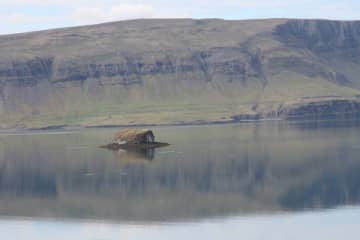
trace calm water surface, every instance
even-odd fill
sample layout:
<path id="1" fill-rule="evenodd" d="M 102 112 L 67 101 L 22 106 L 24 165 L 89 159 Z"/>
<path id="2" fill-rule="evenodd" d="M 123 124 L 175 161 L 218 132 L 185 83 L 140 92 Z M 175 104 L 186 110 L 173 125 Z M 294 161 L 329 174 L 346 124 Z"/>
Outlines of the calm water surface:
<path id="1" fill-rule="evenodd" d="M 257 239 L 271 238 L 287 239 L 297 233 L 300 239 L 307 237 L 327 237 L 338 240 L 337 233 L 346 230 L 354 235 L 360 226 L 360 209 L 356 208 L 360 201 L 360 124 L 352 122 L 325 123 L 274 123 L 154 128 L 156 140 L 172 143 L 169 147 L 148 150 L 124 149 L 116 152 L 98 148 L 98 146 L 109 142 L 115 129 L 95 130 L 85 130 L 70 132 L 46 132 L 0 133 L 0 140 L 0 235 L 38 239 L 52 235 L 66 236 L 75 239 L 117 239 L 122 236 L 133 238 L 149 237 L 167 239 L 170 233 L 179 239 L 204 236 L 213 239 L 223 236 Z"/>

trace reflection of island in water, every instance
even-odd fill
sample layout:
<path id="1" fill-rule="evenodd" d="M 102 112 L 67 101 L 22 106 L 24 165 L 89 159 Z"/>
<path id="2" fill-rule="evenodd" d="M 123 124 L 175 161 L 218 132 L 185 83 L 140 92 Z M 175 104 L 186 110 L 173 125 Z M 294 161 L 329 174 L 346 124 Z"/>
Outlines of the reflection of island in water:
<path id="1" fill-rule="evenodd" d="M 115 153 L 114 154 L 120 161 L 125 162 L 140 162 L 145 160 L 146 161 L 151 161 L 154 159 L 156 147 L 146 147 L 132 146 L 130 147 L 123 147 L 116 150 L 111 150 Z"/>
<path id="2" fill-rule="evenodd" d="M 57 136 L 17 137 L 0 141 L 0 215 L 91 218 L 139 221 L 190 219 L 232 214 L 283 211 L 335 207 L 341 205 L 360 203 L 359 177 L 360 167 L 358 156 L 360 147 L 359 132 L 346 128 L 322 131 L 309 131 L 290 128 L 284 129 L 275 127 L 261 128 L 236 128 L 229 126 L 221 126 L 214 128 L 189 128 L 180 129 L 183 136 L 191 136 L 192 140 L 178 136 L 180 140 L 171 139 L 175 144 L 166 149 L 123 149 L 112 153 L 95 148 L 64 151 L 66 145 L 74 146 L 78 142 L 85 143 L 86 137 Z"/>
<path id="3" fill-rule="evenodd" d="M 161 148 L 168 146 L 168 145 L 153 146 L 141 145 L 127 145 L 122 146 L 119 146 L 113 149 L 108 149 L 113 152 L 115 157 L 122 162 L 127 162 L 131 163 L 147 161 L 151 161 L 154 159 L 155 155 L 156 149 Z"/>

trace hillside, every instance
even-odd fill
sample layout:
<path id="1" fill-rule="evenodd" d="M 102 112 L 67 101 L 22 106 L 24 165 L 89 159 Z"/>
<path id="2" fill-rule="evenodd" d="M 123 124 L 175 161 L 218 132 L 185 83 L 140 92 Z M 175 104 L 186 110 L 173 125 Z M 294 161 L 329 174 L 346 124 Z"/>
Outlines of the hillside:
<path id="1" fill-rule="evenodd" d="M 246 119 L 273 118 L 293 119 L 304 118 L 326 118 L 360 116 L 360 22 L 349 22 L 318 20 L 289 20 L 283 19 L 240 21 L 176 19 L 160 20 L 154 19 L 116 22 L 97 25 L 0 36 L 0 127 L 44 127 L 54 125 L 79 125 L 88 126 L 122 124 L 174 124 L 215 121 L 236 121 Z"/>

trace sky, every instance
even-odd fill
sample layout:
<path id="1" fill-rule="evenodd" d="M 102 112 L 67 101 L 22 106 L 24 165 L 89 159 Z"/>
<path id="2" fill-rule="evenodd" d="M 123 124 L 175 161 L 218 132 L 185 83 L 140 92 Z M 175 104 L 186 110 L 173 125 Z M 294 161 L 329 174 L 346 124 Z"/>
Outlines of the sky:
<path id="1" fill-rule="evenodd" d="M 360 0 L 241 0 L 146 0 L 44 0 L 0 0 L 0 16 L 1 20 L 0 29 L 0 34 L 5 34 L 34 31 L 54 28 L 75 26 L 93 24 L 112 21 L 146 18 L 193 18 L 197 19 L 208 18 L 235 19 L 281 18 L 314 18 L 348 20 L 360 20 Z"/>

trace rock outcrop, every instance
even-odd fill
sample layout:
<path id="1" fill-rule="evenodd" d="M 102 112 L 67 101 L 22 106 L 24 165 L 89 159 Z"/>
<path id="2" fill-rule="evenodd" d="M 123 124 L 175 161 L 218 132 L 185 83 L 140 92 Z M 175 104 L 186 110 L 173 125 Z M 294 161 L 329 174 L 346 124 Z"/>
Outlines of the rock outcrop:
<path id="1" fill-rule="evenodd" d="M 347 100 L 339 99 L 337 100 L 327 100 L 311 102 L 303 103 L 299 103 L 287 106 L 281 106 L 277 113 L 279 117 L 284 119 L 291 120 L 307 120 L 311 119 L 315 120 L 320 119 L 343 119 L 360 118 L 360 101 L 352 100 Z"/>
<path id="2" fill-rule="evenodd" d="M 307 48 L 315 52 L 322 53 L 331 52 L 335 52 L 343 54 L 349 54 L 358 58 L 358 54 L 360 49 L 360 21 L 352 21 L 354 22 L 346 21 L 343 22 L 339 21 L 317 20 L 291 20 L 286 23 L 277 26 L 275 30 L 276 35 L 280 37 L 280 40 L 290 46 L 301 48 Z"/>

